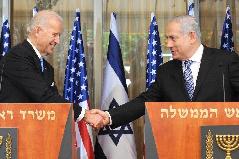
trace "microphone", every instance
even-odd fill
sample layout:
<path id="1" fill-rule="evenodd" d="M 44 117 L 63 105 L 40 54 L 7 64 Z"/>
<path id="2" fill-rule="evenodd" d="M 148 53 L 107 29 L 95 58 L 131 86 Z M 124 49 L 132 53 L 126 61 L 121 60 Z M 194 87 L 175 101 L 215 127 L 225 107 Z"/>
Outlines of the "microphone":
<path id="1" fill-rule="evenodd" d="M 223 85 L 223 101 L 226 102 L 226 98 L 225 89 L 225 80 L 224 73 L 222 71 L 222 75 Z"/>
<path id="2" fill-rule="evenodd" d="M 221 68 L 222 76 L 222 83 L 223 97 L 223 102 L 226 102 L 226 95 L 225 82 L 225 76 L 223 70 L 223 63 L 219 63 L 219 67 Z"/>
<path id="3" fill-rule="evenodd" d="M 5 64 L 5 59 L 3 56 L 4 59 L 2 59 L 3 63 L 2 61 L 2 66 L 0 74 L 0 93 L 2 89 L 3 73 Z"/>

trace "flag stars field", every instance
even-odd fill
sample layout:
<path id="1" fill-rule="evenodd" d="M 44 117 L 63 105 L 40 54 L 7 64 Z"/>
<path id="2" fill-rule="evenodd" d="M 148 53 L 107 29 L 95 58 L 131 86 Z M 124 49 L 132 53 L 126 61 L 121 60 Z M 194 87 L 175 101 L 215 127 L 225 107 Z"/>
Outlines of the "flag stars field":
<path id="1" fill-rule="evenodd" d="M 10 34 L 10 30 L 8 20 L 7 18 L 3 21 L 1 34 L 0 47 L 0 59 L 7 53 L 10 48 L 11 43 Z"/>
<path id="2" fill-rule="evenodd" d="M 158 27 L 154 13 L 152 13 L 151 16 L 151 21 L 149 31 L 148 41 L 147 56 L 146 76 L 146 89 L 148 89 L 151 85 L 154 80 L 155 82 L 156 76 L 156 71 L 157 69 L 163 62 L 161 47 L 160 39 L 159 34 Z"/>
<path id="3" fill-rule="evenodd" d="M 224 20 L 222 31 L 221 42 L 221 44 L 220 48 L 224 50 L 230 51 L 230 52 L 234 51 L 233 33 L 232 28 L 231 15 L 230 8 L 228 5 L 226 9 L 226 14 Z"/>

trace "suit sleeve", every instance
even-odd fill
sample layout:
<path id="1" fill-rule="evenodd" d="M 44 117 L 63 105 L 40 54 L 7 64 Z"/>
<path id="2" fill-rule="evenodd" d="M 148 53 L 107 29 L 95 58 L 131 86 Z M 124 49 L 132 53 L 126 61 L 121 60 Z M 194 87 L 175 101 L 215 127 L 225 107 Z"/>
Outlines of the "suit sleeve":
<path id="1" fill-rule="evenodd" d="M 19 89 L 31 99 L 31 101 L 38 102 L 65 102 L 64 98 L 61 97 L 58 93 L 56 89 L 52 89 L 50 85 L 46 82 L 38 70 L 36 69 L 34 61 L 28 56 L 21 56 L 13 55 L 6 59 L 5 71 L 5 75 L 12 84 Z"/>
<path id="2" fill-rule="evenodd" d="M 237 101 L 238 103 L 239 99 L 239 58 L 238 54 L 234 53 L 232 53 L 231 60 L 231 61 L 228 67 L 229 73 L 229 77 L 231 85 L 232 93 L 232 101 Z"/>
<path id="3" fill-rule="evenodd" d="M 22 93 L 26 95 L 32 102 L 45 103 L 67 103 L 67 101 L 59 94 L 57 89 L 55 86 L 51 86 L 50 82 L 47 82 L 41 74 L 41 72 L 37 69 L 33 59 L 31 56 L 22 56 L 15 54 L 10 55 L 12 53 L 10 53 L 8 57 L 6 60 L 4 73 L 7 79 L 18 89 L 22 91 Z M 75 119 L 78 117 L 81 112 L 82 108 L 77 105 L 73 105 Z M 54 76 L 54 72 L 52 67 L 51 66 L 49 67 L 50 71 L 49 76 L 51 77 L 53 82 Z"/>
<path id="4" fill-rule="evenodd" d="M 119 126 L 124 125 L 132 121 L 133 121 L 142 116 L 145 114 L 145 102 L 161 101 L 160 100 L 160 89 L 159 91 L 160 85 L 160 77 L 159 79 L 160 69 L 157 74 L 158 75 L 156 80 L 155 83 L 153 83 L 152 87 L 145 92 L 141 93 L 139 96 L 132 100 L 124 104 L 119 107 L 109 110 L 109 112 L 111 116 L 112 122 L 112 126 L 110 127 L 114 128 Z"/>

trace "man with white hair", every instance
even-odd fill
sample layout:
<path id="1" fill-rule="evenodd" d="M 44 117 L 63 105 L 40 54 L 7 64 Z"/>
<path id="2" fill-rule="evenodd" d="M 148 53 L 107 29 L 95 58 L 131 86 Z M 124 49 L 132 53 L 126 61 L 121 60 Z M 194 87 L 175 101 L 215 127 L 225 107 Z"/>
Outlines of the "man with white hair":
<path id="1" fill-rule="evenodd" d="M 27 39 L 22 42 L 11 49 L 8 54 L 3 57 L 1 61 L 0 84 L 0 102 L 11 103 L 53 103 L 66 103 L 65 99 L 59 94 L 56 86 L 54 80 L 54 68 L 42 57 L 53 54 L 55 46 L 60 43 L 60 36 L 63 30 L 63 20 L 56 12 L 48 10 L 44 10 L 39 12 L 33 17 L 29 26 L 27 29 L 28 35 Z M 75 119 L 81 120 L 84 116 L 86 121 L 96 120 L 100 122 L 101 118 L 98 114 L 91 114 L 77 105 L 72 106 L 74 109 Z"/>
<path id="2" fill-rule="evenodd" d="M 199 27 L 194 17 L 186 15 L 187 16 L 178 16 L 169 21 L 166 28 L 166 44 L 172 54 L 173 60 L 161 65 L 157 71 L 157 78 L 150 89 L 144 92 L 134 99 L 129 102 L 107 112 L 104 112 L 96 109 L 92 110 L 92 113 L 97 113 L 104 117 L 104 125 L 110 124 L 113 127 L 123 125 L 136 119 L 145 114 L 145 102 L 222 102 L 239 101 L 239 57 L 235 52 L 231 53 L 221 50 L 213 48 L 209 48 L 201 44 Z"/>

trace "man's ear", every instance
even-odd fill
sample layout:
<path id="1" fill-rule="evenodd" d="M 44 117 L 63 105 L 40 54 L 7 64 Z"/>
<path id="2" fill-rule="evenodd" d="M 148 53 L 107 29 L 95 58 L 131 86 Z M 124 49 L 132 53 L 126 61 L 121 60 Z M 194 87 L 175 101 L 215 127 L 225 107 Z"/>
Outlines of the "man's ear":
<path id="1" fill-rule="evenodd" d="M 189 32 L 189 36 L 191 44 L 193 44 L 196 40 L 197 42 L 197 37 L 196 32 Z"/>
<path id="2" fill-rule="evenodd" d="M 39 26 L 36 26 L 34 30 L 35 30 L 36 35 L 38 35 L 42 30 L 43 29 Z"/>

